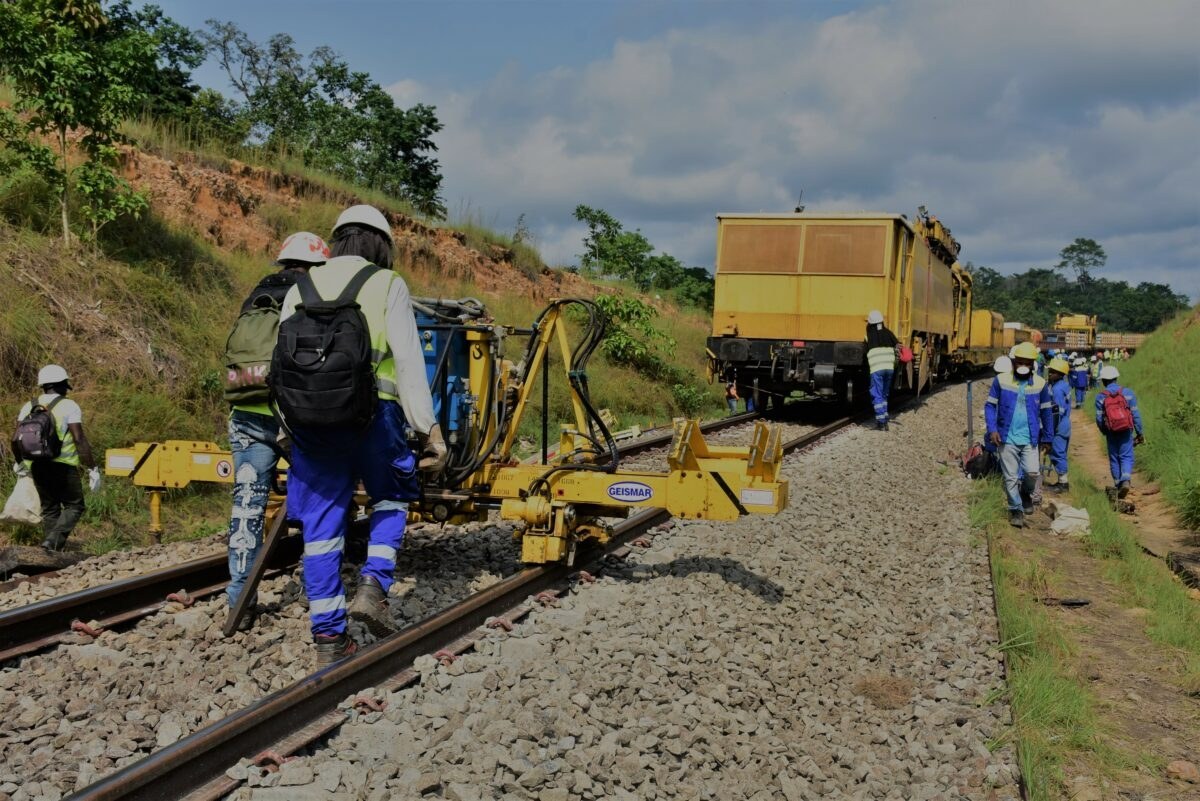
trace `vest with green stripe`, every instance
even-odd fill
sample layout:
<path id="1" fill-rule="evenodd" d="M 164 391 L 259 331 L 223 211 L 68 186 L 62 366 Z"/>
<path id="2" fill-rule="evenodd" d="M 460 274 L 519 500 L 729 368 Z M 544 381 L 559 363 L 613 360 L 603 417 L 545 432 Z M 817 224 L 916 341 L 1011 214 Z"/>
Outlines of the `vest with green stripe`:
<path id="1" fill-rule="evenodd" d="M 894 370 L 895 366 L 895 349 L 892 347 L 877 347 L 868 350 L 867 356 L 870 373 L 874 373 L 889 370 Z"/>
<path id="2" fill-rule="evenodd" d="M 381 269 L 365 283 L 356 298 L 369 329 L 372 363 L 374 367 L 379 398 L 383 400 L 398 400 L 396 366 L 387 341 L 386 323 L 387 303 L 392 283 L 398 276 L 394 271 Z M 322 298 L 331 299 L 337 297 L 353 278 L 368 262 L 360 257 L 335 257 L 323 265 L 312 268 L 309 275 Z"/>

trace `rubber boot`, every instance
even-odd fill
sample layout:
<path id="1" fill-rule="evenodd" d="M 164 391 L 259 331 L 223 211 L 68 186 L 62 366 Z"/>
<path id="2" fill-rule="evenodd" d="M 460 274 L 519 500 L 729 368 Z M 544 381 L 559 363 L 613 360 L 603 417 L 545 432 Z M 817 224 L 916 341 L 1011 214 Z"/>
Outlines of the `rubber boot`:
<path id="1" fill-rule="evenodd" d="M 47 535 L 41 544 L 42 548 L 49 551 L 60 551 L 64 548 L 67 538 L 66 536 L 60 533 L 53 533 Z"/>
<path id="2" fill-rule="evenodd" d="M 314 639 L 317 667 L 319 668 L 331 665 L 357 652 L 357 645 L 346 631 L 339 635 L 315 635 Z"/>
<path id="3" fill-rule="evenodd" d="M 349 610 L 349 617 L 363 624 L 375 637 L 385 637 L 399 630 L 390 613 L 385 594 L 382 588 L 374 578 L 363 576 Z"/>

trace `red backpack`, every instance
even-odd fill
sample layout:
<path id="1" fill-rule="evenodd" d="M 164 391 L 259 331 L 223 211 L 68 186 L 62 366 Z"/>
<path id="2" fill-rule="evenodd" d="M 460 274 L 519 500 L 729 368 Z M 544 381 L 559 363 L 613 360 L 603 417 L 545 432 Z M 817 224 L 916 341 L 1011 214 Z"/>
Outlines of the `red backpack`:
<path id="1" fill-rule="evenodd" d="M 1119 387 L 1114 391 L 1104 391 L 1103 396 L 1103 418 L 1106 430 L 1111 433 L 1119 433 L 1132 430 L 1134 426 L 1132 414 L 1128 400 Z"/>

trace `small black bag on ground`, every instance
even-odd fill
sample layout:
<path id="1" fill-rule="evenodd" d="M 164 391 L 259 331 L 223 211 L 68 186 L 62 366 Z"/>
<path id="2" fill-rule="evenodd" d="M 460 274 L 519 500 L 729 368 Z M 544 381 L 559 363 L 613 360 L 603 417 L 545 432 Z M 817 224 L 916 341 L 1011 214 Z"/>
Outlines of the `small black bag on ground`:
<path id="1" fill-rule="evenodd" d="M 981 443 L 976 443 L 963 455 L 963 471 L 970 479 L 979 479 L 994 473 L 999 469 L 996 454 L 985 449 Z"/>
<path id="2" fill-rule="evenodd" d="M 59 396 L 45 406 L 35 399 L 31 401 L 30 412 L 18 423 L 12 441 L 13 450 L 18 459 L 39 460 L 54 460 L 61 454 L 62 442 L 58 432 L 58 427 L 52 413 L 54 408 L 63 398 Z"/>
<path id="3" fill-rule="evenodd" d="M 294 314 L 280 324 L 278 341 L 274 350 L 268 379 L 273 401 L 286 427 L 329 428 L 344 427 L 365 428 L 372 420 L 378 401 L 369 327 L 356 299 L 363 286 L 380 268 L 368 264 L 354 276 L 336 299 L 329 301 L 322 299 L 309 275 L 298 276 L 296 282 L 302 300 Z"/>

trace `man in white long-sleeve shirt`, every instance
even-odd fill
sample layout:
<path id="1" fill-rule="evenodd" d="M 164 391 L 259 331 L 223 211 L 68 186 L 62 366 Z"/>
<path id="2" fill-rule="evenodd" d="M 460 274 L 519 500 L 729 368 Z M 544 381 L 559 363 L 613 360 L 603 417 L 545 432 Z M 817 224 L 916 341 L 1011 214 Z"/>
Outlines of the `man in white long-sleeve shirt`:
<path id="1" fill-rule="evenodd" d="M 331 241 L 332 259 L 308 272 L 321 298 L 336 298 L 365 266 L 381 267 L 363 285 L 356 298 L 369 329 L 379 403 L 375 416 L 366 431 L 294 427 L 288 486 L 289 516 L 301 522 L 305 544 L 304 577 L 318 666 L 330 664 L 354 652 L 356 646 L 346 631 L 347 612 L 379 637 L 395 630 L 386 602 L 406 524 L 408 503 L 419 496 L 417 469 L 441 471 L 446 461 L 446 448 L 435 417 L 409 291 L 403 279 L 391 269 L 393 246 L 391 229 L 382 213 L 373 207 L 360 205 L 345 210 L 335 225 Z M 340 575 L 347 517 L 357 480 L 362 479 L 372 505 L 368 551 L 355 599 L 348 606 Z M 285 298 L 280 320 L 289 319 L 300 302 L 300 291 L 294 286 Z M 406 443 L 405 425 L 412 428 L 424 444 L 419 464 Z"/>

